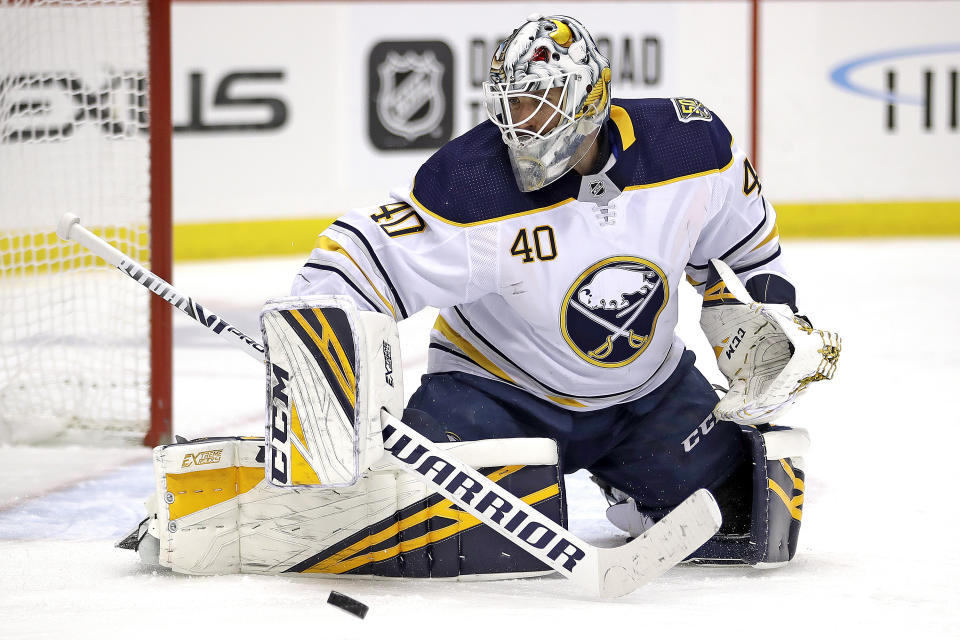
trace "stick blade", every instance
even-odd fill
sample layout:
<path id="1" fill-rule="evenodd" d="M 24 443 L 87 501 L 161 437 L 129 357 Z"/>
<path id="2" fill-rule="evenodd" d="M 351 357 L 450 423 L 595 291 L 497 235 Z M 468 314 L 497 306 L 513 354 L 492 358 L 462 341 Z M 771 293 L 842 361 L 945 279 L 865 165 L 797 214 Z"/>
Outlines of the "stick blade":
<path id="1" fill-rule="evenodd" d="M 650 529 L 628 544 L 617 548 L 600 550 L 599 561 L 600 595 L 606 597 L 618 597 L 629 593 L 658 577 L 693 553 L 718 531 L 722 520 L 719 508 L 712 494 L 707 489 L 699 489 Z"/>

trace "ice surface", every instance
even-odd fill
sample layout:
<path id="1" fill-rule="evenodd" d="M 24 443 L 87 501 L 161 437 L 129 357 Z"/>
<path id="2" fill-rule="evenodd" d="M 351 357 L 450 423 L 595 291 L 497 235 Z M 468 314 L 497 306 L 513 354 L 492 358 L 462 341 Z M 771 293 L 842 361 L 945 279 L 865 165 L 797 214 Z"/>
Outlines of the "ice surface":
<path id="1" fill-rule="evenodd" d="M 960 556 L 954 482 L 960 423 L 950 401 L 960 390 L 960 303 L 952 289 L 960 240 L 898 242 L 787 242 L 784 250 L 798 289 L 800 306 L 816 325 L 839 331 L 845 341 L 836 380 L 817 385 L 782 422 L 810 429 L 804 523 L 797 560 L 780 569 L 679 567 L 630 596 L 609 602 L 583 600 L 566 581 L 551 578 L 490 583 L 461 583 L 248 576 L 188 577 L 141 568 L 135 554 L 111 546 L 141 518 L 142 502 L 152 485 L 148 451 L 0 447 L 0 638 L 129 638 L 296 636 L 327 639 L 418 638 L 448 635 L 460 638 L 577 637 L 744 638 L 748 636 L 926 638 L 958 637 L 960 625 Z M 263 372 L 249 358 L 176 313 L 175 424 L 184 437 L 262 433 Z M 257 311 L 265 298 L 284 294 L 300 259 L 278 259 L 177 265 L 175 285 L 246 332 L 258 336 Z M 568 478 L 571 530 L 597 545 L 618 545 L 624 538 L 603 518 L 604 502 L 583 473 Z M 433 322 L 429 311 L 401 325 L 408 395 L 425 367 L 425 333 Z M 711 380 L 721 382 L 698 326 L 698 300 L 685 285 L 681 295 L 681 332 Z M 371 606 L 362 621 L 325 603 L 332 588 Z"/>

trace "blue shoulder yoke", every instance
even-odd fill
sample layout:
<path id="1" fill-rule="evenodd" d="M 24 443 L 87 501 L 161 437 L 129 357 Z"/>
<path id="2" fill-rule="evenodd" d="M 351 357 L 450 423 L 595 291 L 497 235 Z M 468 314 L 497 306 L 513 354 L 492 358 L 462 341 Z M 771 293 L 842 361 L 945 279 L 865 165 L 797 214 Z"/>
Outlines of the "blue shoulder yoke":
<path id="1" fill-rule="evenodd" d="M 517 187 L 505 145 L 497 128 L 491 122 L 484 122 L 446 144 L 422 165 L 416 174 L 412 195 L 417 205 L 431 215 L 457 225 L 473 225 L 501 218 L 554 207 L 578 196 L 581 178 L 573 170 L 539 191 L 524 193 Z M 609 139 L 618 160 L 607 174 L 621 190 L 631 187 L 642 187 L 722 169 L 732 161 L 732 136 L 715 114 L 710 121 L 698 120 L 680 121 L 670 99 L 613 100 L 611 119 L 607 123 L 610 133 Z"/>
<path id="2" fill-rule="evenodd" d="M 613 100 L 612 120 L 618 125 L 612 129 L 621 139 L 615 142 L 622 148 L 616 164 L 608 174 L 621 190 L 632 187 L 644 187 L 724 169 L 732 160 L 732 136 L 718 117 L 712 113 L 709 121 L 700 119 L 680 121 L 671 99 Z M 630 142 L 629 137 L 635 137 L 635 142 Z"/>

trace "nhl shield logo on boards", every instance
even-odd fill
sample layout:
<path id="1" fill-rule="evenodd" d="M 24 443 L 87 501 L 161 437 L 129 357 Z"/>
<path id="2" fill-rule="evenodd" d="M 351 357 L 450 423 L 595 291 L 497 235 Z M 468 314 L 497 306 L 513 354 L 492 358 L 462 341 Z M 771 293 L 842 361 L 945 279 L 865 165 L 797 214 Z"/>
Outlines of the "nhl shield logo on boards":
<path id="1" fill-rule="evenodd" d="M 452 137 L 453 60 L 451 50 L 445 43 L 437 41 L 381 42 L 371 52 L 369 63 L 369 132 L 371 140 L 376 147 L 383 150 L 394 150 L 418 148 L 438 148 Z"/>
<path id="2" fill-rule="evenodd" d="M 380 80 L 380 89 L 377 95 L 377 114 L 385 128 L 396 135 L 411 141 L 436 129 L 440 124 L 447 107 L 440 83 L 441 76 L 444 70 L 433 52 L 428 51 L 421 54 L 411 51 L 401 54 L 390 50 L 385 60 L 377 67 Z"/>
<path id="3" fill-rule="evenodd" d="M 561 311 L 561 331 L 566 341 L 578 356 L 592 364 L 603 367 L 620 367 L 628 364 L 637 358 L 651 342 L 659 315 L 666 306 L 669 295 L 669 285 L 663 271 L 652 262 L 634 256 L 614 256 L 600 261 L 587 269 L 576 279 L 566 294 Z"/>

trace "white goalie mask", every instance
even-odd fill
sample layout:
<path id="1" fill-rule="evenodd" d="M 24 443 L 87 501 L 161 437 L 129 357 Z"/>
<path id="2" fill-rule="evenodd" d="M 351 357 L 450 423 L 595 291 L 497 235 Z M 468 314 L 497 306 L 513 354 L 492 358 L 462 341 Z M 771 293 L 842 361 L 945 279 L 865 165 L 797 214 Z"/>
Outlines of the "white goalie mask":
<path id="1" fill-rule="evenodd" d="M 608 60 L 601 54 L 593 39 L 581 23 L 570 17 L 533 15 L 497 48 L 492 60 L 489 81 L 484 83 L 484 100 L 489 118 L 501 131 L 520 190 L 526 192 L 537 190 L 557 180 L 573 167 L 589 150 L 610 111 L 609 88 L 611 73 Z"/>

